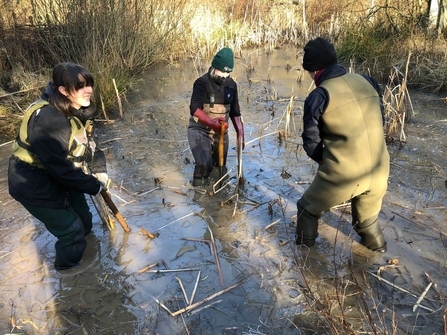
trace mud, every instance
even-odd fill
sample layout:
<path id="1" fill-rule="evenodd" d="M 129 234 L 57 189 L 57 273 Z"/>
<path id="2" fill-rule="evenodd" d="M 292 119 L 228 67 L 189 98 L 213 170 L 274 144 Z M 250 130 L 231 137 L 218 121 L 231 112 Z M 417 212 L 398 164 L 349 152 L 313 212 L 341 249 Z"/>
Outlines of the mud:
<path id="1" fill-rule="evenodd" d="M 113 114 L 114 123 L 99 126 L 99 137 L 107 153 L 112 197 L 132 231 L 126 234 L 117 221 L 113 230 L 103 225 L 89 196 L 94 218 L 94 227 L 81 266 L 63 273 L 53 269 L 55 238 L 7 194 L 7 170 L 10 145 L 0 146 L 0 232 L 0 334 L 19 332 L 35 334 L 325 334 L 342 330 L 335 320 L 342 315 L 356 333 L 374 330 L 379 334 L 428 334 L 444 332 L 442 317 L 446 306 L 447 284 L 445 155 L 446 111 L 442 96 L 412 91 L 411 95 L 416 115 L 407 126 L 407 143 L 390 143 L 391 167 L 389 186 L 380 217 L 389 250 L 383 255 L 364 249 L 350 225 L 349 207 L 335 208 L 323 216 L 316 247 L 309 250 L 297 248 L 294 241 L 296 202 L 313 178 L 317 166 L 307 158 L 301 147 L 301 109 L 311 81 L 300 72 L 300 60 L 293 48 L 284 48 L 271 52 L 261 50 L 246 52 L 238 56 L 233 76 L 238 82 L 246 134 L 246 147 L 243 154 L 243 174 L 245 182 L 237 191 L 235 133 L 230 124 L 230 147 L 227 166 L 231 171 L 228 186 L 216 193 L 214 188 L 194 189 L 191 185 L 193 161 L 186 138 L 189 100 L 193 81 L 207 69 L 210 60 L 193 60 L 177 66 L 160 66 L 145 74 L 124 105 L 124 120 Z M 293 114 L 287 132 L 284 115 L 293 95 Z M 159 237 L 152 239 L 141 233 L 141 228 Z M 412 310 L 422 294 L 420 306 Z M 186 312 L 172 317 L 178 311 L 185 308 Z M 214 171 L 215 181 L 220 171 Z M 365 312 L 363 301 L 369 306 Z"/>

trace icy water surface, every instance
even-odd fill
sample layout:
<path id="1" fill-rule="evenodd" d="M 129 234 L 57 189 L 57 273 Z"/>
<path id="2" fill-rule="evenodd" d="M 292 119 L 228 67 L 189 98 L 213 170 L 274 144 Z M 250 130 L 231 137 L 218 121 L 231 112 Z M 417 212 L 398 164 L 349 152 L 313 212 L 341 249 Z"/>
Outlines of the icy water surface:
<path id="1" fill-rule="evenodd" d="M 240 102 L 245 123 L 246 143 L 242 161 L 245 183 L 235 192 L 237 159 L 234 130 L 230 124 L 230 148 L 227 166 L 231 170 L 229 185 L 219 192 L 212 188 L 195 190 L 191 185 L 193 161 L 186 138 L 190 97 L 193 81 L 208 69 L 209 60 L 192 60 L 179 66 L 158 67 L 146 74 L 124 105 L 125 117 L 112 116 L 114 123 L 100 126 L 99 137 L 107 153 L 112 196 L 132 231 L 126 234 L 117 221 L 112 231 L 102 224 L 91 199 L 94 225 L 81 266 L 64 273 L 53 269 L 55 239 L 7 194 L 7 162 L 11 145 L 0 146 L 1 171 L 0 334 L 22 331 L 32 334 L 320 334 L 343 332 L 340 322 L 344 318 L 354 332 L 393 333 L 392 322 L 397 325 L 396 334 L 432 334 L 444 332 L 442 318 L 446 302 L 446 234 L 445 142 L 446 114 L 442 97 L 412 92 L 416 118 L 408 126 L 408 141 L 400 148 L 396 143 L 389 146 L 392 159 L 389 188 L 380 217 L 389 251 L 381 256 L 357 244 L 359 239 L 350 227 L 349 206 L 334 209 L 323 216 L 316 248 L 301 251 L 294 243 L 295 204 L 315 174 L 316 165 L 307 158 L 301 147 L 301 109 L 311 81 L 300 73 L 300 60 L 293 48 L 283 48 L 268 53 L 262 50 L 237 55 L 234 77 L 239 85 Z M 294 109 L 286 132 L 285 110 Z M 155 235 L 154 240 L 143 234 L 141 228 Z"/>

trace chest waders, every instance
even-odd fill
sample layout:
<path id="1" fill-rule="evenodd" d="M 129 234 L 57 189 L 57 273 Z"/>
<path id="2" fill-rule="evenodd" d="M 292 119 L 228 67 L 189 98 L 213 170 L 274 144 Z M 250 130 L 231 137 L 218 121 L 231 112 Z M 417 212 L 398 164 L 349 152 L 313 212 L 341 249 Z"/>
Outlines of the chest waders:
<path id="1" fill-rule="evenodd" d="M 214 132 L 214 130 L 199 122 L 197 118 L 191 116 L 188 129 L 188 139 L 195 162 L 193 177 L 193 186 L 205 186 L 209 184 L 209 176 L 214 167 L 219 164 L 219 155 L 218 151 L 219 135 Z M 208 74 L 204 76 L 208 84 L 208 97 L 206 103 L 203 104 L 203 112 L 212 119 L 223 117 L 228 122 L 229 118 L 230 104 L 225 104 L 215 103 L 215 91 Z M 225 166 L 228 150 L 228 132 L 226 131 L 224 135 L 224 152 L 223 163 Z"/>
<path id="2" fill-rule="evenodd" d="M 327 90 L 330 97 L 328 106 L 321 118 L 324 148 L 323 155 L 323 164 L 319 166 L 316 177 L 297 204 L 297 236 L 296 243 L 313 246 L 318 235 L 318 220 L 324 211 L 347 200 L 351 200 L 352 214 L 352 222 L 354 229 L 361 237 L 361 243 L 371 250 L 385 252 L 386 244 L 378 222 L 378 217 L 382 204 L 382 199 L 386 191 L 389 171 L 389 157 L 385 142 L 378 94 L 369 82 L 361 76 L 356 74 L 348 74 L 343 76 L 324 81 L 320 86 Z"/>

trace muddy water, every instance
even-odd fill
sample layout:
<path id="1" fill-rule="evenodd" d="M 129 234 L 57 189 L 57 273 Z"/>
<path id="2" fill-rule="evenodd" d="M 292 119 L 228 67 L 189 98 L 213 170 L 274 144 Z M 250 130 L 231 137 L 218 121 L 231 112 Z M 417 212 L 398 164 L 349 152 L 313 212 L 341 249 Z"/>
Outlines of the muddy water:
<path id="1" fill-rule="evenodd" d="M 243 156 L 244 185 L 235 192 L 237 160 L 234 129 L 230 126 L 229 183 L 223 190 L 191 188 L 193 161 L 186 138 L 189 99 L 193 81 L 207 69 L 210 60 L 192 60 L 178 66 L 159 67 L 146 74 L 124 104 L 125 118 L 100 127 L 99 135 L 107 154 L 112 196 L 132 231 L 126 234 L 117 221 L 112 231 L 102 224 L 91 199 L 94 225 L 81 266 L 67 272 L 57 272 L 53 267 L 55 239 L 8 195 L 6 174 L 9 145 L 0 147 L 1 203 L 0 334 L 21 330 L 36 334 L 331 334 L 330 326 L 340 331 L 341 327 L 335 323 L 336 317 L 344 316 L 355 332 L 371 331 L 370 316 L 378 333 L 393 333 L 392 322 L 398 326 L 397 334 L 430 334 L 443 332 L 442 314 L 447 296 L 446 245 L 445 131 L 447 118 L 442 97 L 411 92 L 416 117 L 408 126 L 408 141 L 401 147 L 394 143 L 389 146 L 392 162 L 389 188 L 380 218 L 388 244 L 388 252 L 383 255 L 372 253 L 360 245 L 350 226 L 349 208 L 334 209 L 323 216 L 316 249 L 298 250 L 294 242 L 295 203 L 314 176 L 316 168 L 300 147 L 301 109 L 311 81 L 300 73 L 300 61 L 293 48 L 283 48 L 272 52 L 254 51 L 238 55 L 233 76 L 239 84 L 240 102 L 244 117 L 247 144 Z M 293 113 L 286 139 L 278 136 L 286 127 L 284 114 L 292 98 Z M 141 228 L 158 236 L 152 240 L 141 233 Z M 431 282 L 419 306 L 413 312 L 413 307 Z M 364 297 L 369 307 L 365 313 L 360 296 Z M 175 316 L 169 315 L 186 308 L 186 312 Z M 366 292 L 359 296 L 359 287 Z"/>

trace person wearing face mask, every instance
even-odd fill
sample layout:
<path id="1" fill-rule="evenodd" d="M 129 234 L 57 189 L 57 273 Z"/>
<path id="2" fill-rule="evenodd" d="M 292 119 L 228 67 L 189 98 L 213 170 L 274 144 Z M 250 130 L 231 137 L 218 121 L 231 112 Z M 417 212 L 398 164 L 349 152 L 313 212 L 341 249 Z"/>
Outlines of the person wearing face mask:
<path id="1" fill-rule="evenodd" d="M 229 48 L 225 47 L 218 51 L 214 57 L 208 72 L 203 75 L 194 82 L 190 105 L 190 118 L 187 132 L 188 140 L 195 162 L 195 166 L 193 176 L 193 186 L 205 186 L 209 184 L 209 176 L 214 167 L 218 165 L 219 160 L 218 151 L 219 133 L 225 132 L 224 139 L 224 166 L 226 162 L 229 141 L 227 131 L 230 118 L 236 131 L 237 146 L 241 145 L 243 150 L 245 145 L 244 138 L 244 128 L 239 105 L 237 83 L 229 76 L 234 67 L 234 56 L 233 51 Z"/>
<path id="2" fill-rule="evenodd" d="M 97 113 L 91 101 L 94 80 L 90 72 L 80 65 L 64 61 L 54 67 L 52 80 L 43 91 L 41 98 L 30 105 L 25 114 L 17 136 L 12 146 L 12 154 L 9 161 L 8 180 L 10 195 L 24 206 L 26 210 L 45 225 L 49 232 L 58 239 L 55 245 L 56 253 L 55 268 L 59 270 L 67 270 L 79 264 L 87 244 L 85 237 L 92 229 L 92 215 L 84 194 L 96 195 L 106 187 L 108 179 L 105 154 L 98 148 L 93 127 L 93 120 Z M 86 173 L 88 169 L 92 174 Z"/>

